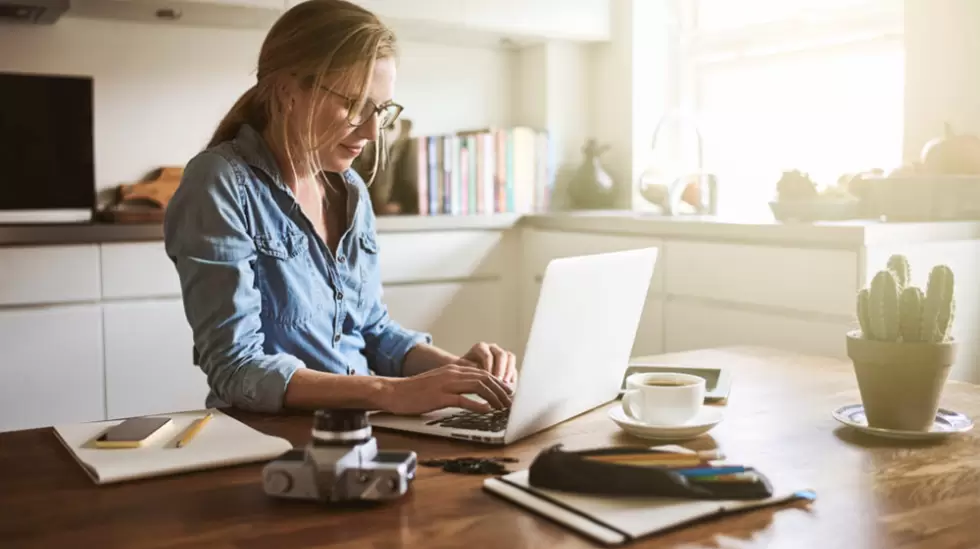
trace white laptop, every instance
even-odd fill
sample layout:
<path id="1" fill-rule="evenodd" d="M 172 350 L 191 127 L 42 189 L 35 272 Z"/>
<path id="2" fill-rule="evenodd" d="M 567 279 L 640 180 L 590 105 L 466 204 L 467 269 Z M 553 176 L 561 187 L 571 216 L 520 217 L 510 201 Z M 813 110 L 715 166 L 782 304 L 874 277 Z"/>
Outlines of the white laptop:
<path id="1" fill-rule="evenodd" d="M 418 416 L 405 416 L 383 413 L 373 414 L 370 421 L 375 427 L 434 435 L 500 445 L 509 444 L 616 399 L 626 370 L 658 255 L 657 247 L 556 259 L 546 268 L 521 366 L 516 390 L 510 409 L 481 414 L 458 408 L 447 408 Z"/>

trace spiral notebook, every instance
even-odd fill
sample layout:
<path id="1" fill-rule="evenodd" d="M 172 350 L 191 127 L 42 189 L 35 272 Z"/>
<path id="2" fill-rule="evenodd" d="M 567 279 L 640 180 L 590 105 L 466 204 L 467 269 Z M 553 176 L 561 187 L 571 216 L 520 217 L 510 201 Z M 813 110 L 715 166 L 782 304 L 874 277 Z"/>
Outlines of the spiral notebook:
<path id="1" fill-rule="evenodd" d="M 265 434 L 217 410 L 205 410 L 153 415 L 174 419 L 164 432 L 143 447 L 120 449 L 96 448 L 93 441 L 110 427 L 122 421 L 118 420 L 60 425 L 54 426 L 55 435 L 95 483 L 100 485 L 140 479 L 270 460 L 292 449 L 292 444 L 286 439 Z M 179 448 L 175 445 L 192 423 L 209 411 L 214 415 L 187 445 Z"/>
<path id="2" fill-rule="evenodd" d="M 611 546 L 624 544 L 656 533 L 738 512 L 775 505 L 795 500 L 813 500 L 816 496 L 813 491 L 804 489 L 777 491 L 767 499 L 731 501 L 679 499 L 651 497 L 598 497 L 530 487 L 527 469 L 502 476 L 489 478 L 482 483 L 485 490 L 530 511 L 552 520 L 597 542 Z"/>

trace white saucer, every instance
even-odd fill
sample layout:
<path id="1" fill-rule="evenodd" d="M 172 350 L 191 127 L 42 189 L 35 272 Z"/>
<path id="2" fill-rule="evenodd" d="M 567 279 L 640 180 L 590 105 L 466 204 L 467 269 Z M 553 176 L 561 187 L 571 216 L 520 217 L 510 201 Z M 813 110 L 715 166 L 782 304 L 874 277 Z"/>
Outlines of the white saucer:
<path id="1" fill-rule="evenodd" d="M 672 441 L 692 439 L 710 430 L 723 419 L 723 409 L 715 406 L 703 406 L 695 417 L 682 424 L 671 426 L 652 425 L 641 422 L 626 415 L 621 406 L 617 405 L 609 409 L 608 415 L 618 426 L 631 435 L 646 439 L 660 441 Z"/>
<path id="2" fill-rule="evenodd" d="M 937 412 L 933 425 L 929 431 L 906 431 L 869 427 L 862 404 L 855 404 L 839 408 L 833 412 L 833 417 L 842 423 L 863 432 L 873 435 L 887 438 L 909 440 L 919 440 L 943 438 L 954 434 L 966 432 L 972 429 L 974 425 L 973 421 L 963 414 L 940 408 Z"/>

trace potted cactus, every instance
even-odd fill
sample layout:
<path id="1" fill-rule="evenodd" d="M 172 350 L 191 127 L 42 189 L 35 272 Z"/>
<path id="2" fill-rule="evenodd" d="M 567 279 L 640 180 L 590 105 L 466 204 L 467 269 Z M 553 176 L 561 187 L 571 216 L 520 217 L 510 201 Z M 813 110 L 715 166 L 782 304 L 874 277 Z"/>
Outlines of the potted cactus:
<path id="1" fill-rule="evenodd" d="M 874 276 L 869 287 L 859 291 L 857 298 L 857 315 L 861 330 L 847 333 L 847 350 L 853 364 L 869 427 L 909 431 L 927 431 L 933 425 L 943 387 L 956 356 L 958 346 L 951 336 L 955 308 L 953 271 L 946 265 L 937 265 L 931 270 L 925 290 L 910 284 L 909 265 L 905 256 L 893 255 L 885 268 Z"/>

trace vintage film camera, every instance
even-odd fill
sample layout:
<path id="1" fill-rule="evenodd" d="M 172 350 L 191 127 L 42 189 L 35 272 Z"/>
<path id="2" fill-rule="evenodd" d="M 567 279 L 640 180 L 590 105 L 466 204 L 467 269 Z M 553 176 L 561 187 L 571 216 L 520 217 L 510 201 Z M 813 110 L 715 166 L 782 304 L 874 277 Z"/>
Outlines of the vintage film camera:
<path id="1" fill-rule="evenodd" d="M 379 451 L 365 412 L 358 410 L 318 410 L 315 415 L 311 441 L 304 447 L 292 449 L 263 467 L 263 487 L 266 494 L 275 497 L 327 502 L 392 500 L 406 494 L 416 472 L 417 455 L 410 451 Z"/>

